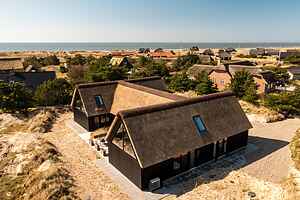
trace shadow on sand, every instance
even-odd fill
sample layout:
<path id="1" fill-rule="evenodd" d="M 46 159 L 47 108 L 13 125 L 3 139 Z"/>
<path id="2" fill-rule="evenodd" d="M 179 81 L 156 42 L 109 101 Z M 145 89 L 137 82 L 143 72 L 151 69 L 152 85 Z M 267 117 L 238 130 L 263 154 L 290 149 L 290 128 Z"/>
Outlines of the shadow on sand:
<path id="1" fill-rule="evenodd" d="M 173 195 L 180 196 L 194 189 L 198 185 L 203 183 L 207 183 L 222 179 L 228 175 L 231 171 L 239 169 L 252 163 L 263 158 L 268 155 L 288 145 L 288 142 L 279 140 L 272 139 L 253 136 L 249 136 L 249 139 L 247 147 L 236 151 L 229 154 L 224 157 L 219 159 L 215 161 L 211 161 L 200 166 L 192 169 L 175 177 L 169 179 L 163 182 L 164 187 L 160 189 L 152 192 L 158 194 L 169 194 Z"/>

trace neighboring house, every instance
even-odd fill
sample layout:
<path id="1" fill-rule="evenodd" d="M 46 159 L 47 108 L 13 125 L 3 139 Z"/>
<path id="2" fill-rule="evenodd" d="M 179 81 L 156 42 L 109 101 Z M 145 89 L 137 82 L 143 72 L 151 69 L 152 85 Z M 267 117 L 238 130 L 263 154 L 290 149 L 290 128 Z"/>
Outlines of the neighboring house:
<path id="1" fill-rule="evenodd" d="M 218 54 L 219 58 L 222 60 L 231 60 L 232 56 L 231 54 L 225 51 L 220 51 Z"/>
<path id="2" fill-rule="evenodd" d="M 0 58 L 0 73 L 1 71 L 4 72 L 9 72 L 9 71 L 13 72 L 20 71 L 18 72 L 24 71 L 23 62 L 22 58 L 8 57 L 2 57 L 4 58 Z"/>
<path id="3" fill-rule="evenodd" d="M 196 64 L 194 65 L 187 70 L 187 75 L 188 73 L 189 78 L 194 80 L 198 78 L 196 77 L 202 72 L 207 72 L 205 73 L 209 74 L 214 70 L 218 70 L 216 69 L 221 70 L 226 68 L 223 66 L 206 65 L 200 64 Z"/>
<path id="4" fill-rule="evenodd" d="M 111 125 L 105 139 L 108 146 L 108 159 L 111 164 L 127 177 L 130 181 L 143 190 L 151 190 L 159 188 L 165 179 L 170 178 L 208 161 L 215 160 L 233 151 L 246 146 L 248 139 L 248 130 L 252 127 L 232 92 L 219 93 L 192 98 L 182 97 L 159 90 L 164 85 L 162 79 L 152 78 L 127 81 L 118 81 L 77 85 L 71 105 L 75 111 L 77 106 L 82 106 L 83 112 L 95 115 L 99 111 L 104 115 L 103 122 L 109 115 L 113 120 L 107 121 L 106 126 Z M 75 103 L 77 97 L 81 100 L 80 104 Z M 74 110 L 74 120 L 76 115 Z"/>
<path id="5" fill-rule="evenodd" d="M 203 52 L 204 55 L 214 56 L 215 54 L 213 50 L 211 49 L 205 49 Z"/>
<path id="6" fill-rule="evenodd" d="M 290 75 L 290 80 L 300 80 L 300 66 L 293 66 L 295 67 L 291 67 L 287 69 L 288 74 Z"/>
<path id="7" fill-rule="evenodd" d="M 173 59 L 177 57 L 175 53 L 171 51 L 153 51 L 155 52 L 150 52 L 149 55 L 151 57 L 154 59 L 170 58 L 174 58 Z"/>
<path id="8" fill-rule="evenodd" d="M 110 64 L 113 66 L 118 66 L 122 67 L 123 66 L 131 68 L 132 66 L 127 57 L 112 57 L 110 61 Z"/>
<path id="9" fill-rule="evenodd" d="M 199 57 L 200 60 L 202 64 L 209 64 L 213 61 L 215 60 L 212 58 L 212 56 L 200 54 Z"/>
<path id="10" fill-rule="evenodd" d="M 284 52 L 280 52 L 279 57 L 280 60 L 283 60 L 291 56 L 300 56 L 300 51 L 296 49 L 288 49 L 288 50 Z"/>
<path id="11" fill-rule="evenodd" d="M 279 49 L 275 49 L 269 48 L 267 49 L 265 49 L 265 55 L 268 56 L 279 56 L 279 52 L 280 53 Z"/>
<path id="12" fill-rule="evenodd" d="M 24 83 L 26 87 L 27 87 L 33 91 L 35 91 L 37 87 L 45 81 L 52 80 L 54 80 L 56 77 L 55 72 L 51 71 L 47 72 L 0 72 L 0 79 L 1 81 L 10 82 L 20 82 Z"/>
<path id="13" fill-rule="evenodd" d="M 266 52 L 266 49 L 264 48 L 258 48 L 254 49 L 250 49 L 249 54 L 255 56 L 264 56 Z"/>
<path id="14" fill-rule="evenodd" d="M 210 79 L 212 80 L 218 89 L 219 91 L 223 91 L 227 89 L 229 86 L 231 82 L 231 77 L 230 73 L 228 73 L 226 69 L 213 69 L 209 74 Z"/>

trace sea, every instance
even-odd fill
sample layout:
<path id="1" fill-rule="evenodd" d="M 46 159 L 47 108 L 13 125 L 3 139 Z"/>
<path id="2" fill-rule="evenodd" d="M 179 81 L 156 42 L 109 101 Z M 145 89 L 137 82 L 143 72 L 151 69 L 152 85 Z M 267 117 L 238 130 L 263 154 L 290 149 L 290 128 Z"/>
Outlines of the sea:
<path id="1" fill-rule="evenodd" d="M 158 48 L 169 49 L 187 49 L 196 46 L 200 48 L 255 48 L 259 47 L 270 48 L 287 48 L 300 47 L 300 43 L 278 43 L 280 42 L 272 43 L 136 43 L 138 42 L 126 43 L 106 42 L 104 43 L 0 43 L 0 52 L 9 51 L 98 51 L 100 50 L 104 51 L 119 50 L 135 50 L 141 48 L 147 48 L 154 49 Z"/>

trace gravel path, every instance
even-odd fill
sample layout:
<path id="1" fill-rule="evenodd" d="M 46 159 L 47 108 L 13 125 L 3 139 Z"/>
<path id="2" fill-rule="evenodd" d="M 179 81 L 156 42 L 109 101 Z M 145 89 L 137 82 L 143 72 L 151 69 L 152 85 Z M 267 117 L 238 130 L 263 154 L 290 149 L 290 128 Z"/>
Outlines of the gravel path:
<path id="1" fill-rule="evenodd" d="M 250 130 L 249 139 L 249 143 L 254 145 L 257 148 L 255 152 L 252 152 L 245 156 L 250 163 L 240 170 L 252 176 L 271 182 L 278 183 L 288 176 L 288 170 L 292 163 L 289 148 L 289 143 L 294 135 L 296 130 L 300 128 L 300 119 L 288 119 L 283 121 L 272 123 L 257 123 L 253 124 L 254 128 Z"/>
<path id="2" fill-rule="evenodd" d="M 68 114 L 61 115 L 57 122 L 54 126 L 52 132 L 45 134 L 45 138 L 57 146 L 58 150 L 63 154 L 66 168 L 68 169 L 75 180 L 75 183 L 78 187 L 78 191 L 76 191 L 83 200 L 91 198 L 93 200 L 125 200 L 129 199 L 127 195 L 122 193 L 119 189 L 117 185 L 110 180 L 95 164 L 96 158 L 96 154 L 79 136 L 68 130 L 64 123 L 64 122 L 72 117 L 69 112 Z"/>

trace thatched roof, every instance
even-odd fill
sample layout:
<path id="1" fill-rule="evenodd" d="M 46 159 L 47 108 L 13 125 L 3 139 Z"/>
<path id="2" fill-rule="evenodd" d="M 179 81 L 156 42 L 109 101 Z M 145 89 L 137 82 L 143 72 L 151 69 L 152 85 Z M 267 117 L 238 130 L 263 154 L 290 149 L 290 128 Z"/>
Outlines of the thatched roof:
<path id="1" fill-rule="evenodd" d="M 114 127 L 118 125 L 117 121 L 122 121 L 126 128 L 139 163 L 142 168 L 145 168 L 174 157 L 185 154 L 190 151 L 226 137 L 248 130 L 251 125 L 236 99 L 231 92 L 225 92 L 182 100 L 127 110 L 121 111 L 118 114 L 108 133 L 107 139 L 109 142 L 113 139 Z M 197 133 L 197 129 L 192 119 L 195 115 L 200 115 L 208 131 L 201 136 Z"/>
<path id="2" fill-rule="evenodd" d="M 188 69 L 187 73 L 191 78 L 195 78 L 202 72 L 207 72 L 205 73 L 210 74 L 212 71 L 217 70 L 225 70 L 225 66 L 221 65 L 217 66 L 209 65 L 207 65 L 196 64 L 194 65 Z"/>
<path id="3" fill-rule="evenodd" d="M 258 67 L 254 66 L 237 65 L 236 65 L 229 65 L 229 68 L 228 68 L 231 75 L 234 76 L 236 72 L 245 71 L 246 71 L 253 75 L 257 75 L 261 73 L 259 72 L 262 72 L 262 69 Z"/>
<path id="4" fill-rule="evenodd" d="M 18 70 L 22 70 L 24 69 L 23 65 L 22 60 L 21 58 L 0 58 L 0 71 L 3 70 L 12 70 L 10 71 Z"/>
<path id="5" fill-rule="evenodd" d="M 103 82 L 84 84 L 80 84 L 76 86 L 76 87 L 71 105 L 73 108 L 76 95 L 80 95 L 80 97 L 84 105 L 87 116 L 94 116 L 99 115 L 103 113 L 111 113 L 116 114 L 118 111 L 131 108 L 135 108 L 144 106 L 151 105 L 173 101 L 185 98 L 166 92 L 166 86 L 164 80 L 159 77 L 151 77 L 149 78 L 128 80 L 124 81 L 117 81 Z M 99 110 L 95 102 L 95 96 L 101 95 L 105 105 L 105 109 Z"/>

